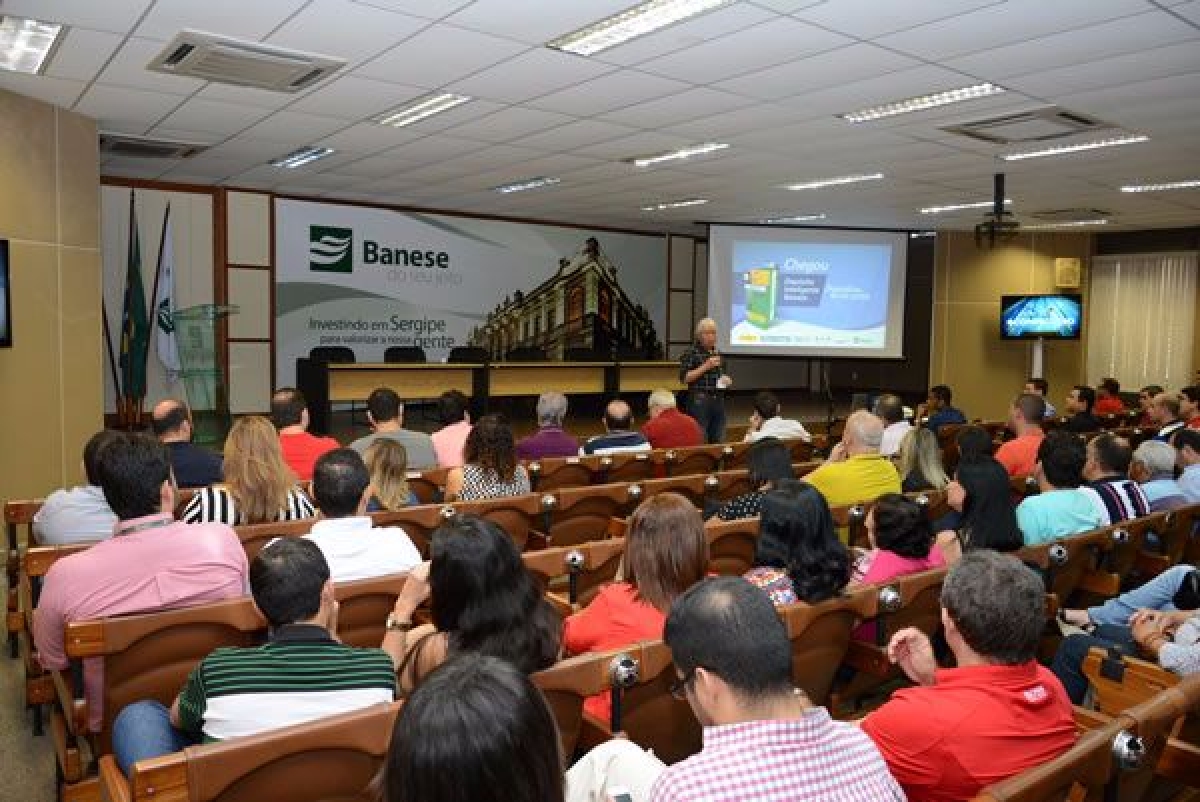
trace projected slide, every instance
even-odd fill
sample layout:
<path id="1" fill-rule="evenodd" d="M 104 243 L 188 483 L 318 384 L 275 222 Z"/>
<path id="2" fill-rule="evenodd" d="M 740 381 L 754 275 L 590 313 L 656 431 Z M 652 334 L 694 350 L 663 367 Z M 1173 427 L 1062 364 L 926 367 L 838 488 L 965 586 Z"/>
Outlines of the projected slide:
<path id="1" fill-rule="evenodd" d="M 717 237 L 714 229 L 713 261 L 728 256 L 721 267 L 710 265 L 710 311 L 725 328 L 730 353 L 819 355 L 825 353 L 849 356 L 899 356 L 902 337 L 905 239 L 893 233 L 763 229 L 757 227 L 727 228 L 731 236 L 727 242 Z M 723 293 L 719 308 L 713 305 Z"/>
<path id="2" fill-rule="evenodd" d="M 1080 336 L 1082 317 L 1081 297 L 1073 295 L 1046 295 L 1042 296 L 1005 296 L 1002 301 L 1002 337 L 1017 339 L 1044 337 L 1049 338 L 1072 339 Z"/>

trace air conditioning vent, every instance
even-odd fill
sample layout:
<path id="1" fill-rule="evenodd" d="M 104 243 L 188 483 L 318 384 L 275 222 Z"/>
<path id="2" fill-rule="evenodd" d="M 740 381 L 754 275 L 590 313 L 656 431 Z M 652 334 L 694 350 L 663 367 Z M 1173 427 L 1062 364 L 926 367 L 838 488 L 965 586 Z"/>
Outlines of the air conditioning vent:
<path id="1" fill-rule="evenodd" d="M 346 64 L 346 60 L 266 45 L 203 32 L 187 30 L 179 33 L 147 67 L 154 71 L 197 78 L 202 80 L 282 92 L 296 92 L 309 87 L 334 73 Z"/>
<path id="2" fill-rule="evenodd" d="M 1054 107 L 1017 113 L 945 127 L 941 130 L 996 144 L 1012 144 L 1049 141 L 1078 134 L 1114 128 L 1114 125 L 1077 113 Z"/>
<path id="3" fill-rule="evenodd" d="M 1095 208 L 1067 208 L 1060 209 L 1037 211 L 1031 213 L 1032 218 L 1049 223 L 1064 223 L 1088 221 L 1112 217 L 1112 212 Z"/>
<path id="4" fill-rule="evenodd" d="M 144 159 L 185 159 L 207 150 L 209 146 L 204 144 L 168 140 L 154 139 L 132 135 L 101 132 L 100 137 L 100 151 L 102 155 Z"/>

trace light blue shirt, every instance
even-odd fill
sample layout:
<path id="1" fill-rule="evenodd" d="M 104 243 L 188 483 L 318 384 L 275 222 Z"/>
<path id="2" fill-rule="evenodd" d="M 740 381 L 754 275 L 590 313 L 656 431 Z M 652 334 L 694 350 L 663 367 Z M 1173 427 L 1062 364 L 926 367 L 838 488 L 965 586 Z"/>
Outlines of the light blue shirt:
<path id="1" fill-rule="evenodd" d="M 1192 503 L 1200 503 L 1200 462 L 1186 467 L 1183 472 L 1178 481 L 1180 487 L 1184 496 Z"/>
<path id="2" fill-rule="evenodd" d="M 1026 545 L 1037 545 L 1065 537 L 1082 533 L 1105 525 L 1104 507 L 1094 491 L 1089 488 L 1067 488 L 1048 491 L 1027 498 L 1019 504 L 1016 510 L 1017 521 Z"/>
<path id="3" fill-rule="evenodd" d="M 1173 477 L 1153 479 L 1142 484 L 1141 487 L 1146 497 L 1148 502 L 1152 503 L 1166 497 L 1183 495 L 1183 491 L 1178 482 Z"/>

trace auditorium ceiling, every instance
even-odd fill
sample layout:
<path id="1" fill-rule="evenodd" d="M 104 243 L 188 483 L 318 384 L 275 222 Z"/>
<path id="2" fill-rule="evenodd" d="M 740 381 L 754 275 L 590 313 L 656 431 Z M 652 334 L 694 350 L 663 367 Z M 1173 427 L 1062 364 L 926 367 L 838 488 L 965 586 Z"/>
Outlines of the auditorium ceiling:
<path id="1" fill-rule="evenodd" d="M 40 76 L 0 71 L 0 86 L 99 118 L 102 130 L 208 145 L 200 155 L 178 160 L 104 156 L 102 172 L 108 176 L 256 188 L 284 193 L 658 230 L 688 230 L 691 222 L 824 215 L 823 224 L 947 229 L 972 227 L 984 209 L 922 215 L 921 208 L 990 200 L 992 173 L 1005 171 L 1013 210 L 1023 223 L 1036 223 L 1035 213 L 1093 209 L 1105 213 L 1109 230 L 1200 224 L 1200 188 L 1129 194 L 1121 186 L 1200 178 L 1200 0 L 760 0 L 737 2 L 585 58 L 548 48 L 545 43 L 636 4 L 627 0 L 2 0 L 0 13 L 63 23 L 69 27 Z M 207 31 L 346 59 L 347 65 L 323 82 L 292 95 L 151 72 L 145 68 L 183 28 Z M 944 130 L 954 125 L 1052 106 L 1115 126 L 1103 136 L 1146 136 L 1143 142 L 1052 157 L 1005 161 L 999 157 L 1030 146 L 1000 145 Z M 836 116 L 861 108 L 987 82 L 1006 92 L 925 111 L 854 124 Z M 443 92 L 473 99 L 401 129 L 372 121 L 385 112 Z M 729 144 L 719 151 L 641 169 L 626 161 L 701 143 Z M 312 144 L 335 152 L 295 170 L 270 167 L 267 161 Z M 883 179 L 800 191 L 783 185 L 877 172 Z M 527 191 L 500 193 L 492 188 L 539 177 L 559 182 Z M 705 198 L 703 205 L 643 210 L 669 201 Z M 1104 138 L 1092 132 L 1053 143 L 1070 144 Z"/>

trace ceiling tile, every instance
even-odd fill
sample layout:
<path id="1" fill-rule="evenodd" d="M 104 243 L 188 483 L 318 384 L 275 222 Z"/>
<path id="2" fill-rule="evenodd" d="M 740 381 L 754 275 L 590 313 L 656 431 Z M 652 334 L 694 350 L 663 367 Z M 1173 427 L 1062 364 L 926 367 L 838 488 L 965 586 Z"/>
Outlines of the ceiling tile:
<path id="1" fill-rule="evenodd" d="M 526 105 L 546 110 L 579 116 L 589 116 L 684 91 L 689 88 L 689 84 L 630 69 L 623 69 L 528 101 Z"/>
<path id="2" fill-rule="evenodd" d="M 119 34 L 76 27 L 68 29 L 65 37 L 46 68 L 44 74 L 53 77 L 90 82 L 122 43 L 123 37 Z"/>
<path id="3" fill-rule="evenodd" d="M 274 114 L 247 129 L 242 135 L 252 139 L 285 144 L 316 144 L 325 136 L 347 126 L 345 120 L 289 111 L 282 111 Z"/>
<path id="4" fill-rule="evenodd" d="M 103 31 L 127 33 L 151 4 L 154 0 L 104 0 L 100 2 L 80 2 L 76 0 L 6 0 L 1 4 L 3 13 L 23 16 Z"/>
<path id="5" fill-rule="evenodd" d="M 281 109 L 298 99 L 295 94 L 225 84 L 209 83 L 195 95 L 196 98 L 256 107 L 269 111 Z"/>
<path id="6" fill-rule="evenodd" d="M 612 66 L 570 54 L 565 54 L 546 48 L 531 50 L 449 85 L 447 89 L 452 92 L 504 102 L 517 103 L 591 79 L 613 70 Z"/>
<path id="7" fill-rule="evenodd" d="M 839 0 L 815 5 L 795 12 L 796 17 L 857 38 L 869 39 L 964 14 L 976 9 L 1002 4 L 1003 0 L 956 0 L 952 3 L 945 0 L 907 0 L 901 3 L 881 3 L 876 0 Z"/>
<path id="8" fill-rule="evenodd" d="M 617 139 L 578 148 L 577 152 L 583 155 L 613 159 L 621 159 L 675 149 L 691 143 L 686 138 L 650 131 L 641 132 Z"/>
<path id="9" fill-rule="evenodd" d="M 206 132 L 213 135 L 230 136 L 252 125 L 271 113 L 261 108 L 195 98 L 186 101 L 159 124 L 167 127 Z"/>
<path id="10" fill-rule="evenodd" d="M 537 46 L 631 7 L 631 0 L 574 0 L 541 4 L 529 3 L 515 3 L 510 0 L 477 0 L 464 9 L 450 16 L 446 21 L 455 25 L 506 37 Z"/>
<path id="11" fill-rule="evenodd" d="M 512 57 L 529 48 L 510 40 L 439 24 L 424 30 L 358 69 L 359 74 L 384 80 L 430 88 L 436 88 Z"/>
<path id="12" fill-rule="evenodd" d="M 679 50 L 694 47 L 706 42 L 779 17 L 774 12 L 746 3 L 735 3 L 630 41 L 621 45 L 594 55 L 592 58 L 610 63 L 629 66 Z"/>
<path id="13" fill-rule="evenodd" d="M 366 154 L 388 149 L 425 136 L 424 132 L 415 132 L 409 129 L 399 129 L 374 123 L 358 123 L 324 137 L 322 141 L 324 145 L 338 150 Z"/>
<path id="14" fill-rule="evenodd" d="M 858 43 L 716 83 L 714 87 L 749 97 L 774 100 L 866 79 L 917 66 L 917 60 L 868 43 Z"/>
<path id="15" fill-rule="evenodd" d="M 425 94 L 429 90 L 375 80 L 351 74 L 337 78 L 300 98 L 289 106 L 289 110 L 311 113 L 352 121 L 357 121 L 372 117 Z"/>
<path id="16" fill-rule="evenodd" d="M 206 0 L 199 2 L 192 0 L 157 0 L 136 30 L 136 36 L 169 40 L 183 29 L 201 30 L 245 39 L 260 40 L 306 5 L 307 0 L 256 0 L 249 2 L 242 0 Z"/>
<path id="17" fill-rule="evenodd" d="M 374 57 L 428 26 L 428 20 L 387 11 L 344 0 L 314 0 L 310 4 L 275 31 L 265 40 L 271 44 L 344 58 L 352 65 Z"/>
<path id="18" fill-rule="evenodd" d="M 711 89 L 698 87 L 683 92 L 598 115 L 603 119 L 622 124 L 649 129 L 661 128 L 675 123 L 730 111 L 753 105 L 754 101 L 738 95 Z"/>
<path id="19" fill-rule="evenodd" d="M 0 70 L 0 89 L 4 89 L 65 108 L 71 108 L 75 103 L 87 85 L 84 81 L 76 81 L 44 76 L 39 76 Z"/>
<path id="20" fill-rule="evenodd" d="M 574 121 L 575 117 L 516 106 L 512 106 L 456 127 L 447 129 L 446 133 L 468 139 L 473 139 L 484 142 L 501 143 L 510 141 L 530 134 L 543 132 Z"/>
<path id="21" fill-rule="evenodd" d="M 636 129 L 599 120 L 581 120 L 557 128 L 523 137 L 521 142 L 527 146 L 551 151 L 570 152 L 582 147 L 630 135 L 636 133 Z"/>
<path id="22" fill-rule="evenodd" d="M 417 16 L 428 19 L 441 19 L 470 4 L 472 0 L 352 0 L 358 4 L 374 8 Z"/>
<path id="23" fill-rule="evenodd" d="M 1005 79 L 1004 84 L 1010 88 L 1049 99 L 1106 87 L 1172 76 L 1196 71 L 1198 67 L 1197 46 L 1190 41 L 1111 57 L 1096 53 L 1097 59 L 1079 62 L 1056 69 L 1033 72 Z"/>
<path id="24" fill-rule="evenodd" d="M 74 110 L 98 119 L 102 130 L 118 130 L 131 133 L 141 133 L 166 116 L 184 100 L 180 96 L 147 91 L 95 84 L 89 88 L 75 105 Z"/>

